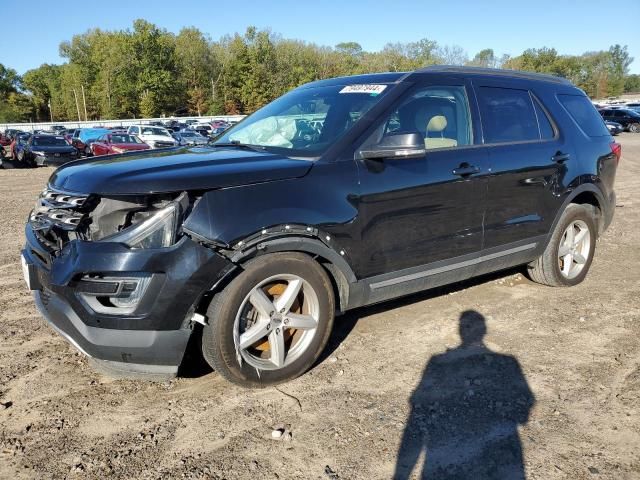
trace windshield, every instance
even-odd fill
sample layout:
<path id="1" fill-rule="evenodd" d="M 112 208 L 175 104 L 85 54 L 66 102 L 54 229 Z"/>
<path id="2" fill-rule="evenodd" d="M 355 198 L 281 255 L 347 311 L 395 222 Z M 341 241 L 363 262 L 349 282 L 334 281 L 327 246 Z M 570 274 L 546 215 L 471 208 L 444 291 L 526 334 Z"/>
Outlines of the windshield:
<path id="1" fill-rule="evenodd" d="M 197 133 L 193 132 L 180 132 L 180 135 L 183 137 L 201 137 L 201 135 Z"/>
<path id="2" fill-rule="evenodd" d="M 288 150 L 287 154 L 295 156 L 319 156 L 333 143 L 342 136 L 369 110 L 388 92 L 390 86 L 382 84 L 355 84 L 347 86 L 331 86 L 297 89 L 283 96 L 259 110 L 219 138 L 214 144 L 240 143 Z"/>
<path id="3" fill-rule="evenodd" d="M 34 137 L 32 144 L 35 146 L 68 146 L 68 144 L 63 137 Z"/>
<path id="4" fill-rule="evenodd" d="M 134 143 L 138 144 L 143 143 L 142 141 L 135 136 L 127 134 L 112 134 L 111 137 L 111 142 L 114 143 Z"/>
<path id="5" fill-rule="evenodd" d="M 169 136 L 170 136 L 168 132 L 164 128 L 152 127 L 142 127 L 142 134 L 145 135 Z"/>

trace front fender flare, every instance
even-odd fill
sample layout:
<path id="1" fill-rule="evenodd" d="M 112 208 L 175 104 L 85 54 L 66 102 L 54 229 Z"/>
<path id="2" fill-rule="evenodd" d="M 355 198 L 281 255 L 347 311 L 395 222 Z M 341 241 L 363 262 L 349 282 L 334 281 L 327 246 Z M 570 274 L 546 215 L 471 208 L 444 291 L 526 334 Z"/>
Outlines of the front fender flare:
<path id="1" fill-rule="evenodd" d="M 302 236 L 298 234 L 291 234 L 272 238 L 266 238 L 256 241 L 247 243 L 238 249 L 226 252 L 229 259 L 235 264 L 240 265 L 257 256 L 278 252 L 298 252 L 305 253 L 316 259 L 322 259 L 320 263 L 326 268 L 332 277 L 338 290 L 340 311 L 346 310 L 350 300 L 356 293 L 357 278 L 351 267 L 344 257 L 343 253 L 338 252 L 314 236 Z"/>

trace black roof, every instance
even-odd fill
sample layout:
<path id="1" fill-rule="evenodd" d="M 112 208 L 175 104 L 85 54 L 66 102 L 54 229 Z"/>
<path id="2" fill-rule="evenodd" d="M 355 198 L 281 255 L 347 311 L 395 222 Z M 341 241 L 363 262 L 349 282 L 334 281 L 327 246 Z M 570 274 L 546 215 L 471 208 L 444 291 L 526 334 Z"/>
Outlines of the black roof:
<path id="1" fill-rule="evenodd" d="M 469 75 L 490 76 L 495 76 L 524 79 L 550 82 L 571 85 L 570 81 L 564 78 L 552 75 L 533 72 L 505 69 L 489 68 L 465 66 L 437 65 L 432 65 L 418 70 L 415 72 L 436 73 L 453 73 Z"/>
<path id="2" fill-rule="evenodd" d="M 396 83 L 401 81 L 413 74 L 430 73 L 455 74 L 469 76 L 490 76 L 539 81 L 558 84 L 562 85 L 573 86 L 571 82 L 564 78 L 552 75 L 532 72 L 504 69 L 463 66 L 439 65 L 432 65 L 410 72 L 391 72 L 364 74 L 331 78 L 308 83 L 298 88 L 304 88 L 324 86 L 333 86 L 365 83 Z"/>

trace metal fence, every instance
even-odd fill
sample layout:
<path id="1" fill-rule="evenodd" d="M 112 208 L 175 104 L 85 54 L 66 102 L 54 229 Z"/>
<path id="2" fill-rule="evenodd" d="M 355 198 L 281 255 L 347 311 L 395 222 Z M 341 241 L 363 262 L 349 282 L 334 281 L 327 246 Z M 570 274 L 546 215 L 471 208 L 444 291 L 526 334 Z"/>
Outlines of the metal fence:
<path id="1" fill-rule="evenodd" d="M 55 125 L 59 125 L 69 129 L 76 128 L 111 127 L 124 127 L 137 124 L 147 124 L 154 121 L 165 122 L 171 120 L 175 120 L 179 122 L 184 122 L 188 120 L 195 120 L 199 122 L 206 122 L 216 120 L 238 121 L 244 118 L 244 115 L 221 115 L 219 116 L 208 116 L 200 117 L 196 116 L 180 117 L 147 118 L 131 119 L 107 120 L 80 121 L 60 122 L 17 123 L 0 123 L 0 132 L 9 129 L 18 129 L 23 131 L 48 130 Z"/>

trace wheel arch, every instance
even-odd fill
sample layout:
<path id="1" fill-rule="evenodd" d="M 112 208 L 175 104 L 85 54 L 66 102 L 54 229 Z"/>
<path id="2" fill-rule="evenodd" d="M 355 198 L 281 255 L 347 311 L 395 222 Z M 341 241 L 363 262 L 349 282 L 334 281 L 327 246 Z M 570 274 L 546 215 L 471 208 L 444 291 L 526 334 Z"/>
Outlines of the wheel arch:
<path id="1" fill-rule="evenodd" d="M 597 226 L 599 236 L 603 231 L 605 226 L 603 209 L 605 204 L 604 196 L 597 186 L 591 183 L 583 183 L 576 187 L 565 199 L 557 212 L 549 232 L 545 246 L 550 239 L 563 213 L 570 204 L 592 205 L 596 212 L 595 219 Z"/>
<path id="2" fill-rule="evenodd" d="M 340 312 L 344 312 L 356 293 L 355 287 L 357 279 L 353 270 L 343 255 L 320 240 L 314 228 L 314 235 L 304 236 L 297 233 L 253 241 L 241 242 L 244 246 L 235 250 L 221 251 L 231 262 L 233 266 L 218 279 L 202 297 L 196 310 L 198 312 L 206 311 L 208 305 L 216 294 L 226 287 L 233 279 L 243 271 L 246 263 L 255 258 L 273 253 L 296 252 L 308 255 L 310 259 L 319 263 L 327 273 L 331 282 L 337 306 Z"/>

